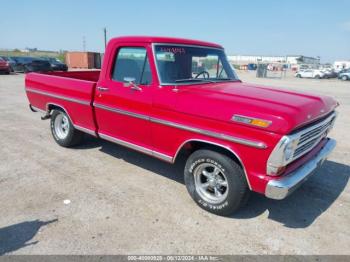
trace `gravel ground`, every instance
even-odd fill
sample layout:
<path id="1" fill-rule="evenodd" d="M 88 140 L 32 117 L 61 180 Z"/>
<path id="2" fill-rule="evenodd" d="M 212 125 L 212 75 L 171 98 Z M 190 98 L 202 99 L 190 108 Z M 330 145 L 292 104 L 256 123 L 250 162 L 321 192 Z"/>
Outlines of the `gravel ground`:
<path id="1" fill-rule="evenodd" d="M 34 114 L 29 109 L 24 90 L 24 75 L 0 75 L 0 224 L 0 254 L 10 253 L 15 254 L 350 254 L 349 192 L 350 160 L 349 123 L 350 105 L 350 81 L 298 79 L 291 77 L 284 79 L 257 79 L 252 73 L 238 72 L 243 81 L 303 91 L 332 95 L 340 102 L 339 117 L 331 136 L 338 140 L 338 146 L 330 158 L 317 173 L 290 197 L 282 201 L 269 200 L 257 194 L 253 194 L 247 206 L 230 218 L 215 216 L 200 209 L 190 198 L 183 183 L 182 170 L 184 166 L 180 163 L 173 166 L 113 144 L 92 138 L 87 139 L 85 145 L 74 149 L 60 148 L 51 137 L 48 121 L 41 121 L 39 113 Z"/>

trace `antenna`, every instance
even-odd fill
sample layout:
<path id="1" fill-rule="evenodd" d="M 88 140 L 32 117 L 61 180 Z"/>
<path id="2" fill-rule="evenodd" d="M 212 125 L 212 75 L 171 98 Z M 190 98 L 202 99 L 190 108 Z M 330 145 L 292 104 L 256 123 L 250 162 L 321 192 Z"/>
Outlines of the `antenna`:
<path id="1" fill-rule="evenodd" d="M 83 37 L 83 50 L 85 53 L 86 49 L 86 39 L 84 35 Z"/>
<path id="2" fill-rule="evenodd" d="M 107 41 L 107 30 L 105 26 L 104 29 L 104 41 L 105 49 L 106 51 Z"/>

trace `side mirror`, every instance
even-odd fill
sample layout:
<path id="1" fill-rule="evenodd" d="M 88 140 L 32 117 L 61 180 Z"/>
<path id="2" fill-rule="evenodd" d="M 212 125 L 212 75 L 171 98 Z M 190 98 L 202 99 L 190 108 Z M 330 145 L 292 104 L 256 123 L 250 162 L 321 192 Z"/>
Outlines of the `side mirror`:
<path id="1" fill-rule="evenodd" d="M 136 78 L 132 77 L 124 77 L 124 86 L 128 87 L 132 85 L 135 85 Z"/>
<path id="2" fill-rule="evenodd" d="M 135 84 L 136 78 L 132 77 L 124 77 L 124 85 L 125 87 L 129 87 L 133 90 L 140 91 L 142 91 L 142 87 L 141 89 L 136 83 Z"/>

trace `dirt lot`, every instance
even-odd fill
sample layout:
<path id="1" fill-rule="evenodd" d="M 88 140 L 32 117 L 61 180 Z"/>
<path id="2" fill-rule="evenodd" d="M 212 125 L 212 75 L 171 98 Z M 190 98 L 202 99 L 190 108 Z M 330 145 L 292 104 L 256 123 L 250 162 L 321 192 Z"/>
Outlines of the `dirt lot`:
<path id="1" fill-rule="evenodd" d="M 61 148 L 52 140 L 48 121 L 41 121 L 39 113 L 35 114 L 29 111 L 28 104 L 24 91 L 24 75 L 0 75 L 0 224 L 0 253 L 27 254 L 349 254 L 350 234 L 350 194 L 349 190 L 350 162 L 349 118 L 350 112 L 350 81 L 297 79 L 290 77 L 286 79 L 257 79 L 253 74 L 238 72 L 244 81 L 303 91 L 332 95 L 341 102 L 340 115 L 331 136 L 338 140 L 338 145 L 331 157 L 317 173 L 293 195 L 282 201 L 273 201 L 256 194 L 252 196 L 247 206 L 229 219 L 212 215 L 198 208 L 190 198 L 183 183 L 181 163 L 173 166 L 110 143 L 89 138 L 84 146 L 73 149 Z"/>

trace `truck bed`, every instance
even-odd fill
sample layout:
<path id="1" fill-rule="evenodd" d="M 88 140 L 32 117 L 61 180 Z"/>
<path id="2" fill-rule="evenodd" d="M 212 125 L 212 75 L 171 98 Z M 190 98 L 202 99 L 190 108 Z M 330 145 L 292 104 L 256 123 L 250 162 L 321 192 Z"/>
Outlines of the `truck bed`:
<path id="1" fill-rule="evenodd" d="M 46 111 L 56 106 L 63 108 L 70 117 L 73 125 L 78 129 L 95 135 L 96 131 L 95 119 L 92 104 L 95 87 L 99 77 L 100 71 L 71 71 L 69 72 L 32 73 L 27 74 L 25 80 L 25 88 L 31 107 L 35 110 Z"/>
<path id="2" fill-rule="evenodd" d="M 79 80 L 84 80 L 88 81 L 97 82 L 99 78 L 100 72 L 100 70 L 89 70 L 85 71 L 80 71 L 54 72 L 45 73 L 45 74 L 53 76 L 56 76 L 68 78 L 73 78 Z"/>

